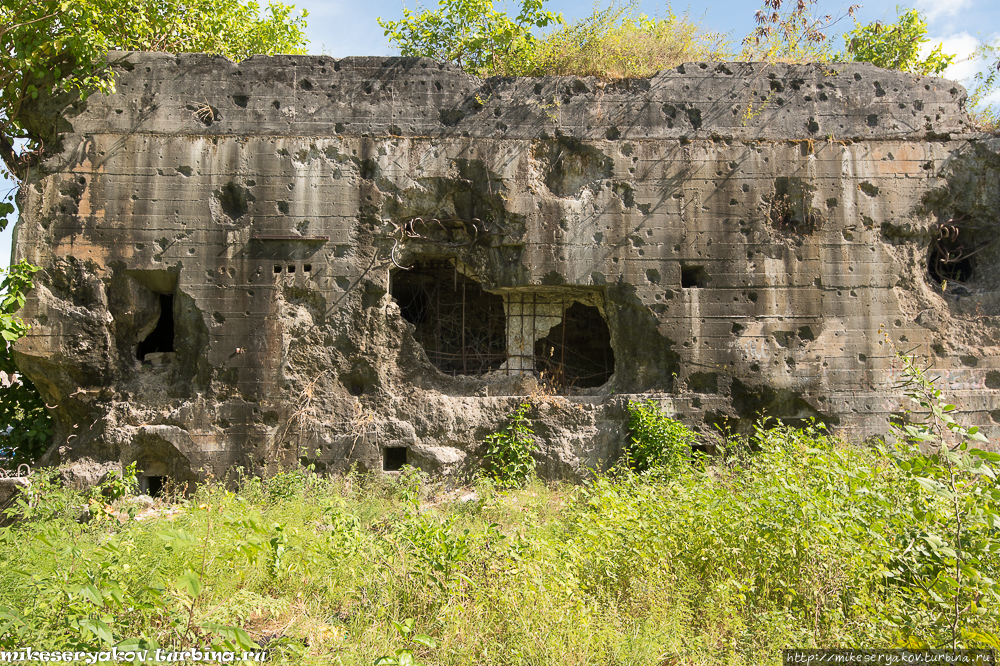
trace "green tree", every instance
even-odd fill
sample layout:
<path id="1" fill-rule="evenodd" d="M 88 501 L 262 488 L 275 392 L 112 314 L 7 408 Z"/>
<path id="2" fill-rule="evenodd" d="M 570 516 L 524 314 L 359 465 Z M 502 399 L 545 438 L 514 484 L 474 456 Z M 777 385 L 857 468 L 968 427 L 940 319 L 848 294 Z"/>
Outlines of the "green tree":
<path id="1" fill-rule="evenodd" d="M 927 42 L 927 24 L 922 19 L 918 11 L 911 9 L 900 14 L 896 22 L 886 26 L 879 22 L 874 22 L 863 26 L 859 25 L 845 35 L 848 57 L 857 62 L 867 62 L 888 69 L 893 69 L 925 75 L 943 73 L 946 68 L 954 62 L 956 56 L 943 53 L 943 44 L 939 44 L 926 58 L 920 60 L 920 47 Z"/>
<path id="2" fill-rule="evenodd" d="M 113 93 L 114 73 L 108 54 L 110 50 L 133 50 L 217 53 L 237 61 L 255 54 L 304 53 L 305 12 L 295 16 L 294 6 L 271 0 L 263 12 L 257 3 L 234 0 L 0 0 L 0 161 L 0 174 L 23 183 L 30 168 L 58 143 L 59 128 L 50 120 L 74 101 L 85 101 L 92 92 Z M 0 391 L 0 444 L 7 458 L 30 461 L 40 454 L 50 436 L 51 424 L 41 398 L 31 382 L 23 378 Z M 0 370 L 12 375 L 16 369 L 10 354 L 10 344 L 24 334 L 26 327 L 14 313 L 22 305 L 36 268 L 22 262 L 11 267 L 3 283 L 0 304 Z M 12 190 L 0 202 L 0 231 L 5 229 L 15 211 L 15 194 Z"/>
<path id="3" fill-rule="evenodd" d="M 29 152 L 44 149 L 44 142 L 54 137 L 32 117 L 40 104 L 55 100 L 84 99 L 93 91 L 113 92 L 115 79 L 106 58 L 109 49 L 217 53 L 238 61 L 254 54 L 301 53 L 306 41 L 304 16 L 293 17 L 294 7 L 271 0 L 263 14 L 257 2 L 242 3 L 238 0 L 0 0 L 0 155 L 11 174 L 20 179 L 30 162 L 16 152 L 15 139 L 27 139 Z"/>
<path id="4" fill-rule="evenodd" d="M 520 13 L 513 20 L 504 12 L 495 11 L 492 0 L 440 0 L 438 11 L 425 9 L 418 14 L 403 8 L 404 18 L 397 21 L 388 21 L 378 18 L 378 22 L 392 42 L 399 46 L 401 55 L 429 57 L 442 62 L 454 62 L 468 72 L 478 76 L 523 74 L 531 68 L 536 39 L 530 30 L 562 22 L 562 16 L 542 10 L 543 0 L 522 0 Z"/>

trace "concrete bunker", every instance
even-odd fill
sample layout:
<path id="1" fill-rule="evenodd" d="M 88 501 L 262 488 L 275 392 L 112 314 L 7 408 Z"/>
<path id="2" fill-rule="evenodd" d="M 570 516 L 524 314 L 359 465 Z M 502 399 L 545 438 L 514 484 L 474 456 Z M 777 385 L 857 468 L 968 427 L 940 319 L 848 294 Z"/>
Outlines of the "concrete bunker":
<path id="1" fill-rule="evenodd" d="M 998 143 L 970 133 L 959 87 L 854 63 L 836 67 L 736 63 L 687 67 L 600 90 L 574 79 L 478 81 L 455 68 L 417 59 L 256 58 L 237 64 L 191 53 L 173 57 L 125 53 L 118 93 L 94 96 L 64 126 L 59 169 L 32 171 L 17 235 L 17 252 L 43 267 L 21 317 L 33 327 L 15 347 L 24 375 L 37 382 L 55 409 L 53 457 L 86 473 L 91 461 L 137 462 L 150 490 L 251 462 L 255 474 L 303 459 L 296 437 L 317 469 L 392 468 L 405 462 L 456 474 L 472 468 L 483 437 L 497 429 L 521 396 L 557 392 L 584 399 L 554 402 L 539 418 L 546 477 L 573 477 L 616 457 L 625 438 L 626 400 L 653 397 L 704 432 L 721 419 L 737 430 L 752 428 L 759 412 L 787 420 L 824 420 L 846 435 L 880 433 L 900 398 L 878 324 L 903 348 L 926 349 L 934 369 L 967 392 L 975 420 L 1000 412 L 996 319 L 1000 303 L 1000 246 L 987 244 L 996 234 Z M 734 84 L 769 77 L 796 94 L 747 118 L 732 113 Z M 234 100 L 210 126 L 193 116 L 183 92 L 197 87 Z M 557 111 L 536 101 L 570 88 Z M 246 104 L 247 85 L 269 99 L 264 105 Z M 876 75 L 891 92 L 876 100 L 870 83 Z M 280 423 L 300 410 L 305 395 L 314 413 Z M 960 226 L 958 238 L 937 235 L 944 225 Z M 354 95 L 362 87 L 387 91 L 394 95 Z M 296 86 L 307 69 L 313 90 Z M 915 111 L 934 108 L 925 125 Z"/>

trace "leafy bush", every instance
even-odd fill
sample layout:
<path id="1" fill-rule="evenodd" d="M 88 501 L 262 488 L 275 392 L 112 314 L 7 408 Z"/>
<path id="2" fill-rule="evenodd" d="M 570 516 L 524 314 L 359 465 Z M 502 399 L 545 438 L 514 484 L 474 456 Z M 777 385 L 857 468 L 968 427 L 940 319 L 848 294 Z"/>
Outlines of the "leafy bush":
<path id="1" fill-rule="evenodd" d="M 1000 77 L 1000 42 L 991 43 L 981 43 L 971 57 L 975 59 L 981 59 L 987 62 L 993 61 L 986 71 L 977 72 L 974 78 L 975 83 L 969 97 L 968 106 L 973 123 L 978 129 L 996 134 L 1000 133 L 1000 107 L 996 104 L 988 106 L 982 106 L 982 101 L 993 94 L 997 87 Z"/>
<path id="2" fill-rule="evenodd" d="M 685 15 L 679 17 L 668 9 L 665 18 L 654 18 L 634 14 L 632 5 L 613 5 L 571 25 L 565 26 L 561 16 L 542 10 L 543 0 L 523 0 L 519 15 L 514 18 L 494 10 L 492 0 L 441 0 L 436 11 L 425 10 L 419 15 L 404 9 L 404 18 L 396 21 L 377 20 L 403 56 L 423 56 L 456 63 L 468 72 L 480 76 L 537 76 L 570 74 L 611 79 L 647 77 L 662 69 L 693 60 L 719 60 L 730 56 L 725 38 L 722 34 L 705 32 Z M 532 28 L 563 26 L 543 37 L 533 35 Z"/>
<path id="3" fill-rule="evenodd" d="M 404 8 L 404 18 L 397 21 L 377 20 L 388 38 L 399 46 L 401 55 L 430 57 L 443 62 L 454 62 L 470 73 L 481 76 L 502 75 L 517 75 L 529 68 L 532 60 L 535 39 L 530 29 L 560 22 L 562 17 L 542 10 L 543 0 L 522 0 L 520 15 L 512 19 L 505 13 L 494 10 L 492 0 L 440 0 L 438 11 L 428 10 L 415 14 Z"/>
<path id="4" fill-rule="evenodd" d="M 957 406 L 944 402 L 941 391 L 911 357 L 896 355 L 901 364 L 908 395 L 919 411 L 893 426 L 898 436 L 894 459 L 906 476 L 920 488 L 911 505 L 913 529 L 907 534 L 907 547 L 893 558 L 887 574 L 912 595 L 909 611 L 892 619 L 903 629 L 905 643 L 924 648 L 950 643 L 952 648 L 964 647 L 971 641 L 980 641 L 1000 649 L 1000 581 L 996 578 L 1000 562 L 1000 543 L 997 539 L 1000 521 L 1000 454 L 976 448 L 975 443 L 988 441 L 975 426 L 964 425 L 955 417 Z"/>
<path id="5" fill-rule="evenodd" d="M 525 403 L 520 405 L 513 413 L 509 414 L 510 424 L 500 432 L 489 435 L 486 439 L 487 449 L 485 457 L 490 474 L 497 486 L 501 488 L 511 488 L 523 485 L 535 470 L 536 462 L 532 455 L 538 448 L 527 415 L 531 405 Z"/>
<path id="6" fill-rule="evenodd" d="M 10 384 L 0 390 L 0 465 L 14 468 L 21 464 L 32 464 L 47 450 L 52 431 L 51 418 L 37 389 L 31 381 L 19 375 L 11 353 L 11 344 L 25 334 L 28 328 L 15 313 L 23 306 L 27 292 L 32 288 L 32 275 L 39 269 L 22 261 L 9 268 L 0 287 L 0 346 L 0 370 L 7 375 Z M 5 221 L 0 219 L 0 230 L 5 226 Z"/>
<path id="7" fill-rule="evenodd" d="M 955 60 L 955 56 L 942 53 L 943 44 L 939 44 L 926 58 L 920 60 L 920 47 L 927 42 L 927 25 L 916 10 L 911 9 L 900 14 L 896 23 L 886 25 L 876 22 L 863 26 L 857 26 L 844 37 L 847 44 L 847 55 L 856 62 L 868 62 L 884 68 L 923 74 L 941 74 Z"/>
<path id="8" fill-rule="evenodd" d="M 690 466 L 692 458 L 692 447 L 698 440 L 697 435 L 683 424 L 666 416 L 654 400 L 643 402 L 630 401 L 628 406 L 630 439 L 632 444 L 627 448 L 631 467 L 637 471 L 657 470 L 670 474 L 680 473 Z"/>

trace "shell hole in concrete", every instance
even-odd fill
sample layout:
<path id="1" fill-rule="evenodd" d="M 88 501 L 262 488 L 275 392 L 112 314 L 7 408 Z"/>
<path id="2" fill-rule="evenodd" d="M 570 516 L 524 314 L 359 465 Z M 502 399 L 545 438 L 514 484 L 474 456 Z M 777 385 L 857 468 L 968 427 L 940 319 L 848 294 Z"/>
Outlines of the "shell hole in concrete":
<path id="1" fill-rule="evenodd" d="M 383 450 L 383 471 L 400 471 L 407 463 L 407 447 L 385 447 Z"/>
<path id="2" fill-rule="evenodd" d="M 480 375 L 498 369 L 506 361 L 506 322 L 502 296 L 485 292 L 479 283 L 463 274 L 448 260 L 427 260 L 415 262 L 409 270 L 398 270 L 390 276 L 390 293 L 398 305 L 403 318 L 415 327 L 414 338 L 423 348 L 429 360 L 442 372 L 452 375 Z"/>
<path id="3" fill-rule="evenodd" d="M 163 493 L 167 479 L 167 477 L 161 476 L 141 476 L 139 479 L 140 493 L 155 498 L 160 497 Z"/>
<path id="4" fill-rule="evenodd" d="M 953 240 L 937 239 L 931 245 L 927 260 L 928 274 L 936 283 L 940 284 L 944 281 L 955 283 L 964 283 L 972 280 L 975 272 L 975 247 L 967 247 L 963 239 L 957 238 Z"/>
<path id="5" fill-rule="evenodd" d="M 548 335 L 535 343 L 535 368 L 545 380 L 550 381 L 559 388 L 585 388 L 598 387 L 606 383 L 614 373 L 615 357 L 611 344 L 610 330 L 597 307 L 574 303 L 565 310 L 562 322 L 551 329 Z"/>
<path id="6" fill-rule="evenodd" d="M 137 349 L 137 358 L 142 362 L 148 354 L 168 352 L 174 352 L 174 331 L 173 298 L 172 294 L 159 294 L 160 308 L 160 315 L 155 327 L 144 339 L 139 342 Z"/>
<path id="7" fill-rule="evenodd" d="M 701 266 L 683 266 L 681 272 L 681 284 L 682 288 L 702 288 L 707 286 L 708 278 L 706 270 Z"/>

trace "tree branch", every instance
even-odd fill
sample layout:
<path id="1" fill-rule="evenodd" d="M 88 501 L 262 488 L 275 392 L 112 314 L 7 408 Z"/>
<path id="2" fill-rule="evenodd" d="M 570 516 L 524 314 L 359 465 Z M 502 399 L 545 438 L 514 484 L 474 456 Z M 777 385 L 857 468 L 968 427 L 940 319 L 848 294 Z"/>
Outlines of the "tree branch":
<path id="1" fill-rule="evenodd" d="M 2 159 L 5 165 L 12 175 L 19 180 L 23 180 L 26 172 L 26 166 L 14 150 L 14 146 L 9 137 L 5 134 L 0 133 L 0 159 Z"/>

